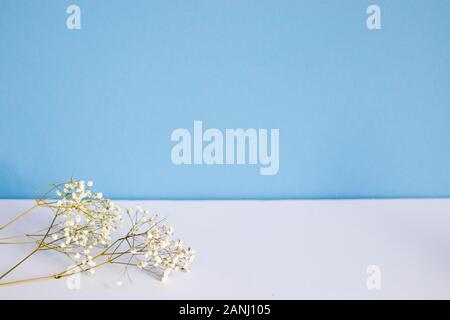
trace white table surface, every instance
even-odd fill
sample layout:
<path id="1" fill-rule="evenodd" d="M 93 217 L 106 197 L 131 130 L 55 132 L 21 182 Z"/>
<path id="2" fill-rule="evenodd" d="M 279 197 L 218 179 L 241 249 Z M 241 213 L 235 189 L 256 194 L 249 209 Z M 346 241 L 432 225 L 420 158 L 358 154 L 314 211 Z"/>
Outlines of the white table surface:
<path id="1" fill-rule="evenodd" d="M 82 275 L 80 290 L 69 290 L 65 279 L 44 281 L 0 288 L 0 299 L 255 299 L 370 299 L 421 298 L 450 299 L 450 199 L 434 200 L 272 201 L 115 201 L 125 207 L 136 203 L 168 217 L 177 235 L 195 248 L 197 256 L 190 273 L 173 273 L 166 283 L 161 283 L 138 269 L 131 270 L 132 283 L 127 281 L 120 288 L 115 284 L 121 269 L 115 265 L 99 269 L 95 275 Z M 13 274 L 3 279 L 8 281 L 27 277 L 47 275 L 67 267 L 68 263 L 62 256 L 40 252 Z M 0 232 L 0 238 L 19 231 L 47 225 L 49 215 L 44 211 L 37 211 L 19 223 Z M 0 271 L 4 271 L 31 250 L 32 247 L 0 245 Z M 0 225 L 30 206 L 34 203 L 29 200 L 0 200 Z M 366 269 L 370 264 L 381 267 L 381 290 L 369 290 L 366 285 L 367 276 Z"/>

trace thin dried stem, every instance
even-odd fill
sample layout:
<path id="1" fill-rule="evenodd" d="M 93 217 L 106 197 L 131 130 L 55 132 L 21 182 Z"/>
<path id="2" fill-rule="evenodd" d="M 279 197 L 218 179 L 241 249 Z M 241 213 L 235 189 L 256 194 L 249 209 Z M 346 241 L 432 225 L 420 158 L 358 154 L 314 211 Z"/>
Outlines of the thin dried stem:
<path id="1" fill-rule="evenodd" d="M 0 231 L 1 231 L 9 226 L 10 226 L 25 216 L 29 213 L 34 209 L 39 206 L 38 202 L 37 204 L 27 210 L 15 218 L 4 225 L 0 227 Z"/>

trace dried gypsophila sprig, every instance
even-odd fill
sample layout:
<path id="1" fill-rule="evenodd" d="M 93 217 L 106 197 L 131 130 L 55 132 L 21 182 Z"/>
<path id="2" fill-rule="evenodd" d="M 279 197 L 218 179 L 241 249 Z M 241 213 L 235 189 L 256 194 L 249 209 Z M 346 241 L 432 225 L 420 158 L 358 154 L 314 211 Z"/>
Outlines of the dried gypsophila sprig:
<path id="1" fill-rule="evenodd" d="M 37 207 L 52 209 L 53 218 L 48 228 L 22 235 L 29 239 L 28 243 L 36 243 L 36 248 L 28 255 L 0 277 L 2 279 L 33 255 L 39 251 L 54 250 L 64 253 L 69 257 L 79 255 L 74 249 L 88 255 L 90 250 L 97 246 L 105 246 L 111 241 L 111 232 L 116 231 L 123 219 L 120 213 L 120 209 L 110 200 L 104 199 L 102 193 L 96 193 L 91 190 L 93 184 L 90 180 L 85 186 L 84 180 L 71 180 L 67 182 L 52 184 L 49 190 L 36 200 L 36 205 L 5 225 L 2 229 L 16 222 Z M 9 240 L 16 237 L 3 238 Z M 52 198 L 52 194 L 57 196 Z"/>
<path id="2" fill-rule="evenodd" d="M 93 182 L 88 180 L 86 188 L 84 181 L 80 180 L 64 184 L 64 188 L 57 188 L 56 194 L 59 198 L 56 203 L 56 217 L 55 224 L 64 228 L 54 228 L 50 234 L 53 240 L 63 249 L 70 252 L 73 249 L 81 248 L 88 250 L 98 246 L 106 246 L 110 241 L 112 237 L 112 233 L 118 230 L 122 225 L 123 219 L 120 213 L 121 209 L 110 200 L 104 199 L 102 193 L 94 193 L 89 188 L 93 186 Z"/>
<path id="3" fill-rule="evenodd" d="M 134 210 L 129 207 L 126 211 L 131 223 L 131 228 L 127 234 L 127 238 L 120 241 L 111 253 L 113 260 L 118 254 L 122 259 L 113 262 L 126 264 L 125 273 L 130 265 L 140 268 L 158 277 L 164 282 L 173 270 L 178 270 L 186 272 L 191 271 L 189 266 L 195 257 L 195 251 L 191 247 L 183 248 L 183 241 L 179 239 L 175 240 L 172 237 L 174 230 L 168 223 L 167 219 L 160 220 L 157 215 L 150 215 L 148 211 L 139 206 Z M 122 247 L 125 247 L 125 255 L 123 256 L 119 253 Z"/>
<path id="4" fill-rule="evenodd" d="M 94 273 L 96 268 L 108 264 L 114 264 L 124 266 L 122 278 L 117 281 L 118 286 L 123 283 L 122 279 L 131 267 L 139 268 L 157 277 L 162 281 L 166 280 L 172 271 L 177 270 L 187 272 L 191 271 L 189 266 L 195 257 L 195 251 L 190 247 L 184 249 L 182 240 L 176 240 L 172 239 L 174 229 L 168 223 L 167 219 L 161 219 L 156 215 L 150 215 L 148 211 L 137 205 L 135 209 L 129 208 L 126 211 L 132 225 L 126 235 L 118 239 L 111 244 L 104 250 L 94 256 L 90 256 L 79 259 L 80 261 L 66 272 L 59 273 L 58 277 L 70 276 L 75 273 L 86 272 Z"/>
<path id="5" fill-rule="evenodd" d="M 112 233 L 122 226 L 123 219 L 120 207 L 116 206 L 111 200 L 104 199 L 102 193 L 95 193 L 90 190 L 93 184 L 90 180 L 86 185 L 83 181 L 71 180 L 65 183 L 53 184 L 50 190 L 45 195 L 55 191 L 58 198 L 48 200 L 43 197 L 36 199 L 37 205 L 32 208 L 39 207 L 50 208 L 54 213 L 54 217 L 49 227 L 33 233 L 0 239 L 5 240 L 21 237 L 25 237 L 33 240 L 22 242 L 6 242 L 10 244 L 27 244 L 34 243 L 38 246 L 27 256 L 0 277 L 2 279 L 38 251 L 51 250 L 61 252 L 71 259 L 76 265 L 62 272 L 49 276 L 16 281 L 0 284 L 5 285 L 22 282 L 65 277 L 77 273 L 89 272 L 94 273 L 96 268 L 108 264 L 118 264 L 125 265 L 124 274 L 133 266 L 140 268 L 158 277 L 164 281 L 172 270 L 189 271 L 189 264 L 194 258 L 194 250 L 191 248 L 183 249 L 181 240 L 170 240 L 174 229 L 168 225 L 166 219 L 158 220 L 157 216 L 151 216 L 148 211 L 138 207 L 134 210 L 127 208 L 127 214 L 131 222 L 131 228 L 124 237 L 119 238 L 111 243 Z M 9 226 L 32 210 L 28 210 L 3 227 Z M 123 283 L 119 279 L 118 284 Z"/>

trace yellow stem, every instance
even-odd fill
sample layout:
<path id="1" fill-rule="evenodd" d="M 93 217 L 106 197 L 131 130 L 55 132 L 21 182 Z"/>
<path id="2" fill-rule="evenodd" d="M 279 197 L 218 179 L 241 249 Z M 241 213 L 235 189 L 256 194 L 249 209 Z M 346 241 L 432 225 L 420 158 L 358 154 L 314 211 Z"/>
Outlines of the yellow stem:
<path id="1" fill-rule="evenodd" d="M 37 281 L 55 279 L 59 279 L 70 276 L 74 274 L 81 273 L 88 271 L 90 269 L 83 270 L 75 273 L 69 272 L 73 269 L 80 266 L 79 263 L 78 265 L 73 267 L 66 270 L 50 276 L 37 277 L 28 279 L 12 281 L 10 282 L 0 283 L 0 287 L 30 282 Z M 112 261 L 108 260 L 101 263 L 94 267 L 90 268 L 91 269 L 95 269 L 106 264 L 112 264 L 114 260 L 114 258 Z M 104 254 L 99 254 L 92 260 L 94 260 L 103 255 Z"/>
<path id="2" fill-rule="evenodd" d="M 28 279 L 23 280 L 11 281 L 13 282 L 0 283 L 0 287 L 3 286 L 5 286 L 17 284 L 30 282 L 34 281 L 47 280 L 54 278 L 52 279 L 58 279 L 62 277 L 63 276 L 59 277 L 55 275 L 52 276 L 40 277 Z"/>
<path id="3" fill-rule="evenodd" d="M 35 205 L 24 212 L 18 216 L 17 217 L 6 224 L 0 227 L 0 231 L 11 225 L 16 222 L 23 217 L 33 210 L 35 208 L 39 206 L 39 204 L 37 204 Z"/>

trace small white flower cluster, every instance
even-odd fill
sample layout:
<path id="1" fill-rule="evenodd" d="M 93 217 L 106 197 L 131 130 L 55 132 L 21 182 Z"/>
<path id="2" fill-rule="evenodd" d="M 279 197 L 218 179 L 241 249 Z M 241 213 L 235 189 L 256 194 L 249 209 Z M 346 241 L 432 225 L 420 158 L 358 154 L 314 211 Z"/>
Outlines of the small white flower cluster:
<path id="1" fill-rule="evenodd" d="M 56 194 L 59 198 L 56 203 L 56 217 L 54 227 L 51 234 L 53 241 L 53 245 L 59 246 L 60 250 L 72 253 L 74 259 L 78 259 L 83 257 L 88 259 L 91 248 L 105 246 L 110 243 L 113 232 L 117 231 L 121 226 L 123 219 L 120 213 L 121 209 L 110 200 L 104 199 L 102 194 L 93 192 L 91 188 L 93 185 L 92 180 L 86 183 L 82 180 L 77 181 L 70 181 L 61 185 L 56 188 Z"/>
<path id="2" fill-rule="evenodd" d="M 139 206 L 127 209 L 125 214 L 130 218 L 131 227 L 126 235 L 113 238 L 113 233 L 123 226 L 124 221 L 120 207 L 116 206 L 111 200 L 104 199 L 102 193 L 96 193 L 92 191 L 93 181 L 71 180 L 70 181 L 52 185 L 58 199 L 40 203 L 54 210 L 55 218 L 45 239 L 45 248 L 54 249 L 65 254 L 75 262 L 77 269 L 72 269 L 72 272 L 85 272 L 94 273 L 97 267 L 106 263 L 125 265 L 124 273 L 128 271 L 128 267 L 135 266 L 156 276 L 162 281 L 166 280 L 171 272 L 175 270 L 190 272 L 189 264 L 194 260 L 195 252 L 191 247 L 185 248 L 182 240 L 173 239 L 174 229 L 168 223 L 167 219 L 159 219 L 157 215 L 152 215 L 146 210 Z M 124 283 L 119 280 L 118 285 Z"/>
<path id="3" fill-rule="evenodd" d="M 0 228 L 3 229 L 24 216 L 33 209 L 37 207 L 52 209 L 54 215 L 53 220 L 47 228 L 17 236 L 3 239 L 26 238 L 30 239 L 38 246 L 34 251 L 5 273 L 0 278 L 4 277 L 37 252 L 43 250 L 59 251 L 76 263 L 62 272 L 51 275 L 46 279 L 59 279 L 73 274 L 86 272 L 93 273 L 98 267 L 109 264 L 125 265 L 124 272 L 128 272 L 128 268 L 132 266 L 146 271 L 157 277 L 164 282 L 172 271 L 177 270 L 190 272 L 190 263 L 194 260 L 195 254 L 194 249 L 183 247 L 183 240 L 173 239 L 174 229 L 168 223 L 167 219 L 159 219 L 157 215 L 152 215 L 146 210 L 139 206 L 127 209 L 126 213 L 130 219 L 131 227 L 126 234 L 118 237 L 112 234 L 124 225 L 121 209 L 110 200 L 104 199 L 102 193 L 96 193 L 92 191 L 93 181 L 71 180 L 63 183 L 50 184 L 52 188 L 36 199 L 36 205 L 23 213 L 13 220 Z M 43 278 L 33 278 L 26 280 L 9 282 L 2 285 L 35 280 Z M 117 285 L 122 285 L 124 281 L 118 280 Z M 57 199 L 50 196 L 55 191 Z"/>
<path id="4" fill-rule="evenodd" d="M 164 282 L 173 270 L 178 270 L 186 272 L 190 271 L 189 264 L 194 260 L 195 252 L 191 247 L 183 248 L 183 240 L 176 240 L 172 239 L 174 228 L 169 225 L 166 219 L 159 220 L 157 215 L 150 215 L 148 211 L 143 209 L 139 205 L 134 210 L 131 208 L 127 209 L 127 213 L 132 223 L 132 227 L 128 234 L 133 238 L 132 243 L 128 242 L 130 245 L 129 251 L 132 256 L 131 259 L 135 259 L 136 266 L 158 276 Z"/>

